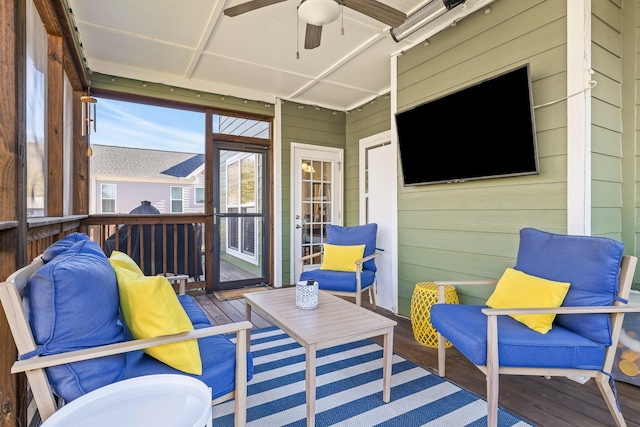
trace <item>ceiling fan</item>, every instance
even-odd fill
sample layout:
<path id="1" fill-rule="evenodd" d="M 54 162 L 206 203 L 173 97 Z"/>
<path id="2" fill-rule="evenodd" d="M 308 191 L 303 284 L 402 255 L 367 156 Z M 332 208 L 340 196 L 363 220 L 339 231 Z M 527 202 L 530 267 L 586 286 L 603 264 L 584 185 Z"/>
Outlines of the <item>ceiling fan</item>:
<path id="1" fill-rule="evenodd" d="M 392 27 L 397 27 L 405 21 L 407 14 L 375 0 L 302 0 L 298 8 L 298 16 L 306 23 L 305 44 L 305 49 L 314 49 L 320 45 L 322 26 L 336 20 L 340 14 L 340 6 L 344 6 L 368 16 Z M 225 15 L 232 17 L 270 5 L 282 2 L 287 0 L 252 0 L 223 10 Z"/>

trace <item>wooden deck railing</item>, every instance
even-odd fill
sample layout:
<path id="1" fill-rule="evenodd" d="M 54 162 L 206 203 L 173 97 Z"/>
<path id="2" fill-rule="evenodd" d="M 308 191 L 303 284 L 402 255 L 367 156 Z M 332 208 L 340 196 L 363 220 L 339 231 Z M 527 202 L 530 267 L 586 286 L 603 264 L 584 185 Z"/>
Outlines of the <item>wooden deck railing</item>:
<path id="1" fill-rule="evenodd" d="M 87 232 L 91 239 L 101 244 L 107 256 L 114 250 L 126 253 L 136 261 L 144 273 L 148 275 L 162 274 L 166 275 L 187 274 L 190 278 L 186 290 L 206 288 L 205 254 L 209 252 L 205 246 L 205 233 L 210 217 L 203 214 L 162 214 L 144 215 L 127 214 L 123 215 L 91 215 L 86 219 Z"/>
<path id="2" fill-rule="evenodd" d="M 165 274 L 163 275 L 186 274 L 190 277 L 186 290 L 201 289 L 212 289 L 212 277 L 207 278 L 205 265 L 210 265 L 205 258 L 213 252 L 206 247 L 205 230 L 211 226 L 211 217 L 204 214 L 172 214 L 136 215 L 132 214 L 116 215 L 101 215 L 79 216 L 60 218 L 35 218 L 29 222 L 27 254 L 29 262 L 57 240 L 73 232 L 86 232 L 93 241 L 100 244 L 108 256 L 114 250 L 126 253 L 136 261 L 144 273 L 150 275 Z"/>

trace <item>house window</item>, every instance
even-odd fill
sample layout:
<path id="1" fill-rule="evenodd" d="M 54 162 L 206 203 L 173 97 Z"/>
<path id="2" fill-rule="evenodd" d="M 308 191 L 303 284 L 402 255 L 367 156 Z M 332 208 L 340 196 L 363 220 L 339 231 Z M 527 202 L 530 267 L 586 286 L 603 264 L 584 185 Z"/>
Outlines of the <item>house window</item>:
<path id="1" fill-rule="evenodd" d="M 205 202 L 205 197 L 204 188 L 202 187 L 196 187 L 195 190 L 195 198 L 194 203 L 197 204 L 204 204 Z"/>
<path id="2" fill-rule="evenodd" d="M 228 160 L 226 164 L 227 173 L 226 182 L 226 194 L 227 212 L 232 213 L 256 213 L 256 154 L 245 154 Z M 257 218 L 229 218 L 227 230 L 227 252 L 246 260 L 254 262 L 256 258 L 257 237 L 256 232 L 256 224 Z"/>
<path id="3" fill-rule="evenodd" d="M 183 187 L 171 187 L 171 213 L 183 213 Z"/>
<path id="4" fill-rule="evenodd" d="M 116 184 L 101 184 L 101 213 L 116 213 Z"/>

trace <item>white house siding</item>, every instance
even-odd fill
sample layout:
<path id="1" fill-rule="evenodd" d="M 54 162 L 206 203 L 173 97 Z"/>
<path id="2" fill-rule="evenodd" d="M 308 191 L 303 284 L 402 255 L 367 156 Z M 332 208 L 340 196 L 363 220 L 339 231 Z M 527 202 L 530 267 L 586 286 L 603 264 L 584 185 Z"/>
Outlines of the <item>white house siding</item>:
<path id="1" fill-rule="evenodd" d="M 200 204 L 195 204 L 195 196 L 196 188 L 200 187 L 205 188 L 204 179 L 204 173 L 199 173 L 194 179 L 194 183 L 184 187 L 183 200 L 183 208 L 185 213 L 204 213 L 204 203 Z"/>
<path id="2" fill-rule="evenodd" d="M 195 187 L 202 185 L 201 181 L 198 183 L 194 181 L 170 182 L 135 182 L 128 180 L 124 181 L 115 179 L 95 180 L 95 183 L 95 199 L 91 204 L 95 214 L 101 214 L 101 184 L 116 184 L 116 213 L 124 215 L 140 205 L 142 201 L 149 201 L 157 209 L 162 213 L 171 213 L 171 187 L 178 186 L 183 187 L 183 213 L 193 213 L 204 212 L 204 205 L 196 205 L 194 202 Z"/>

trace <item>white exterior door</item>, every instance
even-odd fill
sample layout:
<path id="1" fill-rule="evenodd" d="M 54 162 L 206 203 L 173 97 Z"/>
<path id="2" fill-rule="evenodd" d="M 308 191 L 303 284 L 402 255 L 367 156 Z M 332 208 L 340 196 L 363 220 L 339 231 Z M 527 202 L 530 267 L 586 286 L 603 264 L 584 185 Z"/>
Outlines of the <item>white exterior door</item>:
<path id="1" fill-rule="evenodd" d="M 291 192 L 292 198 L 291 217 L 292 272 L 291 283 L 295 283 L 302 272 L 300 266 L 299 258 L 303 256 L 321 252 L 326 236 L 326 226 L 330 224 L 342 225 L 343 175 L 343 150 L 334 148 L 293 143 L 291 160 Z M 305 262 L 304 269 L 311 269 L 319 267 L 320 257 Z"/>
<path id="2" fill-rule="evenodd" d="M 378 224 L 376 247 L 382 250 L 381 254 L 376 257 L 375 261 L 377 269 L 376 278 L 376 304 L 397 314 L 397 273 L 396 269 L 397 261 L 395 253 L 397 222 L 397 172 L 397 163 L 396 146 L 391 142 L 390 132 L 385 132 L 360 140 L 359 156 L 360 160 L 360 224 L 374 223 Z"/>

